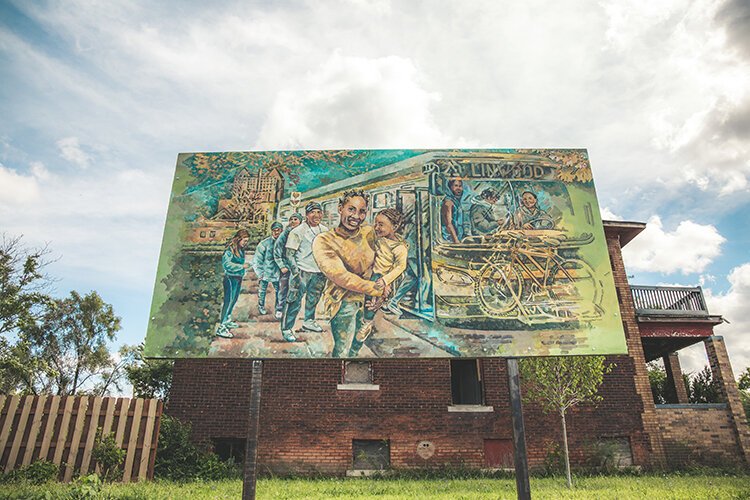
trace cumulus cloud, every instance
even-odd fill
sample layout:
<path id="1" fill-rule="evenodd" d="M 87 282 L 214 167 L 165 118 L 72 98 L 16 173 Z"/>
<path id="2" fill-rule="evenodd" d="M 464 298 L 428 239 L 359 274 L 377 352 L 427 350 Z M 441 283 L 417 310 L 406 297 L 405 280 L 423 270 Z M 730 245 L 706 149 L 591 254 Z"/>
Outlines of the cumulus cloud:
<path id="1" fill-rule="evenodd" d="M 623 258 L 628 269 L 633 270 L 666 273 L 680 272 L 683 274 L 700 273 L 720 255 L 722 245 L 726 240 L 714 226 L 700 224 L 687 220 L 680 222 L 673 231 L 664 230 L 660 216 L 654 216 L 649 219 L 646 229 L 635 239 L 623 249 Z"/>
<path id="2" fill-rule="evenodd" d="M 607 207 L 606 206 L 600 208 L 600 213 L 603 220 L 609 220 L 613 221 L 622 220 L 624 219 L 620 216 L 616 214 Z"/>
<path id="3" fill-rule="evenodd" d="M 92 159 L 81 147 L 78 137 L 67 137 L 57 141 L 56 144 L 59 149 L 61 157 L 67 160 L 77 166 L 83 169 L 88 168 Z"/>
<path id="4" fill-rule="evenodd" d="M 445 143 L 445 138 L 438 129 L 430 108 L 431 104 L 439 100 L 439 94 L 425 90 L 420 84 L 418 72 L 411 60 L 394 56 L 378 58 L 348 57 L 336 52 L 316 70 L 300 80 L 291 82 L 277 94 L 268 118 L 261 131 L 257 147 L 261 149 L 296 148 L 376 148 L 427 147 Z"/>
<path id="5" fill-rule="evenodd" d="M 40 197 L 39 174 L 47 171 L 40 167 L 32 168 L 32 175 L 26 175 L 20 174 L 15 170 L 0 164 L 0 208 L 4 205 L 13 207 L 21 205 L 28 205 L 38 201 Z"/>
<path id="6" fill-rule="evenodd" d="M 747 341 L 750 334 L 750 292 L 750 261 L 732 269 L 727 277 L 730 287 L 726 293 L 712 293 L 711 289 L 705 290 L 707 305 L 712 314 L 720 314 L 729 322 L 715 327 L 715 333 L 724 337 L 736 375 L 750 365 L 750 342 Z"/>

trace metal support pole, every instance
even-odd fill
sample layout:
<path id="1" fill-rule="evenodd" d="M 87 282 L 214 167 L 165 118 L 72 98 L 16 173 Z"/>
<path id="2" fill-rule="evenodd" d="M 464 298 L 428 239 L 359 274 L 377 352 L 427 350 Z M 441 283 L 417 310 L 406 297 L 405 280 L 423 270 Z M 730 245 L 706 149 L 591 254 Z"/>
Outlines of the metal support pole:
<path id="1" fill-rule="evenodd" d="M 513 429 L 514 455 L 515 461 L 515 473 L 517 489 L 517 496 L 519 500 L 530 500 L 531 496 L 530 491 L 528 463 L 522 407 L 518 362 L 517 358 L 507 358 L 509 390 L 511 405 L 511 413 Z"/>
<path id="2" fill-rule="evenodd" d="M 246 446 L 243 473 L 243 481 L 242 500 L 255 500 L 256 484 L 257 458 L 257 448 L 259 429 L 260 406 L 263 360 L 253 360 L 248 425 Z"/>

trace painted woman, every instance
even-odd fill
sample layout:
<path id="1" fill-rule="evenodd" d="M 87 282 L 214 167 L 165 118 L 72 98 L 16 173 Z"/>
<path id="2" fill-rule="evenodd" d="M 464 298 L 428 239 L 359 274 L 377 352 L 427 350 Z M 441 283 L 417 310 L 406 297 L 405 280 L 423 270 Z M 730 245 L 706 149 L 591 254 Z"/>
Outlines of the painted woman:
<path id="1" fill-rule="evenodd" d="M 230 330 L 239 326 L 231 318 L 232 311 L 239 297 L 243 278 L 246 270 L 245 257 L 245 248 L 249 241 L 249 236 L 248 230 L 240 229 L 232 238 L 222 257 L 222 266 L 224 274 L 223 283 L 223 289 L 224 293 L 220 324 L 215 335 L 225 338 L 233 338 L 234 336 Z"/>

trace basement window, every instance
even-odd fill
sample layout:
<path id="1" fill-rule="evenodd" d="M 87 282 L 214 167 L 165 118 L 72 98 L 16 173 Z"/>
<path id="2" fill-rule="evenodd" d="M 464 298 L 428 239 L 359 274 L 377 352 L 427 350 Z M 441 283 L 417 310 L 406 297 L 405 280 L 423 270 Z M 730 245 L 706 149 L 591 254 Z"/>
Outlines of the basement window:
<path id="1" fill-rule="evenodd" d="M 231 458 L 233 459 L 235 463 L 241 463 L 244 461 L 245 449 L 245 444 L 246 440 L 241 438 L 213 438 L 213 447 L 216 454 L 221 460 L 225 461 Z"/>
<path id="2" fill-rule="evenodd" d="M 340 390 L 379 390 L 379 385 L 373 384 L 373 376 L 372 363 L 368 361 L 343 361 L 342 366 L 342 382 L 336 387 Z"/>
<path id="3" fill-rule="evenodd" d="M 363 440 L 353 439 L 352 444 L 353 459 L 352 466 L 353 470 L 383 470 L 390 467 L 390 445 L 389 440 L 385 439 L 381 440 Z"/>

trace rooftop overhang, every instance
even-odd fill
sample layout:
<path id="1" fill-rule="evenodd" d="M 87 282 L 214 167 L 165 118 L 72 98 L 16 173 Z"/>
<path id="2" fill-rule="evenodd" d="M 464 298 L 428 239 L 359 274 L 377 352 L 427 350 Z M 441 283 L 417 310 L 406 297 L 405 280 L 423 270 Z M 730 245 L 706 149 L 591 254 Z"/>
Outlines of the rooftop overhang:
<path id="1" fill-rule="evenodd" d="M 646 228 L 646 223 L 627 221 L 614 221 L 604 220 L 603 223 L 606 237 L 614 237 L 618 236 L 620 241 L 620 247 L 622 248 Z"/>
<path id="2" fill-rule="evenodd" d="M 638 315 L 637 317 L 642 344 L 646 361 L 652 361 L 700 342 L 713 335 L 713 327 L 723 322 L 723 318 L 719 316 L 700 316 L 692 318 L 681 318 L 677 319 L 673 316 L 646 316 Z"/>

